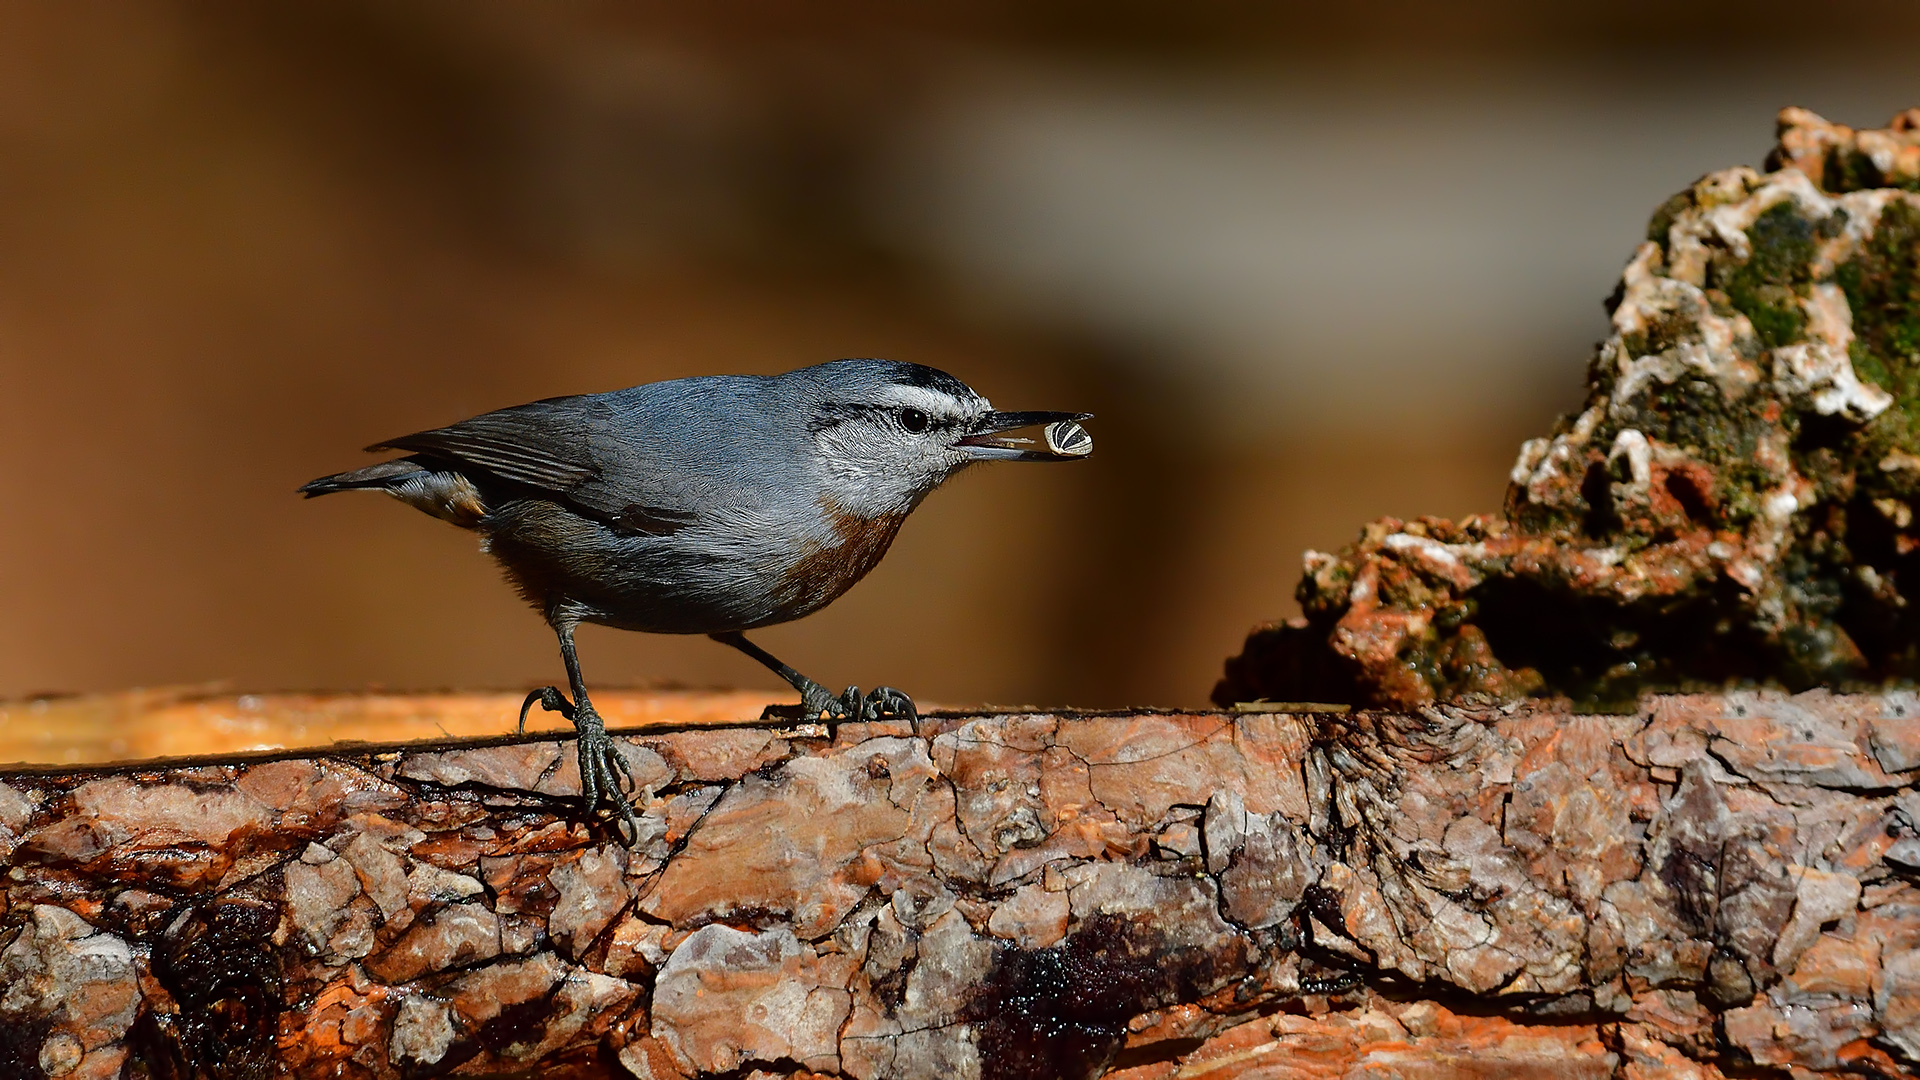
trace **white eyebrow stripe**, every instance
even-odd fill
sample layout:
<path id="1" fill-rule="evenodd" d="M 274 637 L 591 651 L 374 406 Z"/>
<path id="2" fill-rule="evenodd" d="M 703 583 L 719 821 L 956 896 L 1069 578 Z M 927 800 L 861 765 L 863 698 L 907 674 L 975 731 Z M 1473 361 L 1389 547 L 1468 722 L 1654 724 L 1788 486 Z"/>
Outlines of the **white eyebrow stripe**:
<path id="1" fill-rule="evenodd" d="M 950 395 L 925 388 L 903 385 L 887 387 L 883 395 L 889 405 L 917 408 L 933 417 L 948 418 L 963 414 L 971 403 L 962 401 Z"/>

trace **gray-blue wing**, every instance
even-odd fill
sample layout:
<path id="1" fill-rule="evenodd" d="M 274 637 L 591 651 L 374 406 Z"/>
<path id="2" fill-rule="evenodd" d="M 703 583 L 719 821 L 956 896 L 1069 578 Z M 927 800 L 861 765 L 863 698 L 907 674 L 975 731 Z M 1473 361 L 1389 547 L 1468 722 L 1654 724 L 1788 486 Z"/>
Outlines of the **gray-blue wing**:
<path id="1" fill-rule="evenodd" d="M 483 414 L 447 427 L 420 432 L 378 443 L 369 450 L 393 449 L 412 453 L 510 484 L 534 490 L 626 532 L 658 536 L 674 532 L 698 520 L 698 513 L 670 490 L 677 485 L 659 482 L 675 463 L 668 461 L 642 463 L 618 452 L 622 444 L 614 429 L 618 417 L 603 394 L 549 399 Z"/>

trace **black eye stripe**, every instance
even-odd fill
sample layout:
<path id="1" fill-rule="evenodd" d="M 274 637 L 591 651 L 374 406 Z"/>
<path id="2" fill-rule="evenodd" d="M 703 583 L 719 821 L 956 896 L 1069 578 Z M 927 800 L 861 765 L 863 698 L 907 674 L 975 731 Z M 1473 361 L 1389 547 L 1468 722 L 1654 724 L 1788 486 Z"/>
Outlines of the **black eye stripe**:
<path id="1" fill-rule="evenodd" d="M 809 430 L 816 434 L 859 416 L 895 422 L 911 433 L 920 434 L 930 430 L 951 430 L 961 425 L 963 418 L 950 415 L 933 415 L 925 410 L 909 406 L 894 406 L 856 402 L 827 401 L 819 404 L 809 423 Z"/>

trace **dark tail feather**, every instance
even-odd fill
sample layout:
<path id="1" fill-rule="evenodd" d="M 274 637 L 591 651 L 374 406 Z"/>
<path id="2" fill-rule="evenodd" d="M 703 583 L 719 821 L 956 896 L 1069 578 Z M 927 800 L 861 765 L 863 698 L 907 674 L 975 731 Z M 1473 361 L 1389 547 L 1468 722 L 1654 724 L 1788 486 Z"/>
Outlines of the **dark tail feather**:
<path id="1" fill-rule="evenodd" d="M 317 479 L 304 484 L 297 491 L 311 498 L 351 489 L 386 489 L 406 477 L 429 471 L 412 459 L 398 459 L 380 463 L 363 468 Z"/>

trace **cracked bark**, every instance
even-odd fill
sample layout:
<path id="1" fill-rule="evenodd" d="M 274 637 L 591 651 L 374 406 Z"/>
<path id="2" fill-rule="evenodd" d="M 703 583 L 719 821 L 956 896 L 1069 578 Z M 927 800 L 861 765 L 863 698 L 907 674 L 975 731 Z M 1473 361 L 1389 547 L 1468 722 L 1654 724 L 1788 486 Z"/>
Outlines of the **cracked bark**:
<path id="1" fill-rule="evenodd" d="M 1920 728 L 1914 695 L 1738 694 L 1650 698 L 1636 715 L 1575 715 L 1541 706 L 1351 714 L 938 715 L 919 738 L 890 725 L 844 725 L 831 743 L 810 729 L 731 728 L 629 734 L 622 739 L 644 816 L 639 844 L 625 849 L 576 818 L 572 747 L 551 737 L 0 773 L 0 1076 L 843 1076 L 848 1077 L 1275 1077 L 1392 1074 L 1711 1077 L 1754 1070 L 1913 1076 L 1920 1064 Z"/>

